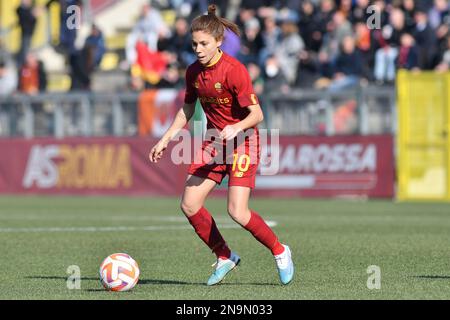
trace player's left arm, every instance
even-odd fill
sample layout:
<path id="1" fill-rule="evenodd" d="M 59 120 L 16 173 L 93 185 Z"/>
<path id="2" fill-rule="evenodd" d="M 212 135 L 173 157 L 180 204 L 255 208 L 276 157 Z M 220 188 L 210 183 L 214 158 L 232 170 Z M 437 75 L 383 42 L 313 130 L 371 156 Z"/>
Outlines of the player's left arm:
<path id="1" fill-rule="evenodd" d="M 239 122 L 232 125 L 228 125 L 221 131 L 220 135 L 222 139 L 229 140 L 237 136 L 240 132 L 253 127 L 262 122 L 264 118 L 262 110 L 260 106 L 258 98 L 255 94 L 250 76 L 244 65 L 238 63 L 228 76 L 228 82 L 233 94 L 236 98 L 238 103 L 242 108 L 246 108 L 249 112 L 247 116 Z"/>
<path id="2" fill-rule="evenodd" d="M 259 104 L 255 104 L 247 107 L 249 113 L 246 118 L 237 123 L 232 125 L 228 125 L 221 131 L 220 135 L 222 139 L 228 140 L 232 139 L 237 136 L 240 132 L 253 127 L 262 122 L 264 118 L 262 110 Z"/>

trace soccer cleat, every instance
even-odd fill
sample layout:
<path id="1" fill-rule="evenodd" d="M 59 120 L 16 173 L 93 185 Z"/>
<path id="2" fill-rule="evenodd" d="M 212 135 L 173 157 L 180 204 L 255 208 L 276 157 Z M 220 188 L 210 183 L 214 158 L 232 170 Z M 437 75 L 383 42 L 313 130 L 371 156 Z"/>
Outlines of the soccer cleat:
<path id="1" fill-rule="evenodd" d="M 290 248 L 286 245 L 282 244 L 285 249 L 282 254 L 276 255 L 274 256 L 278 270 L 279 277 L 282 284 L 286 285 L 292 281 L 294 274 L 294 265 L 291 257 L 291 253 Z"/>
<path id="2" fill-rule="evenodd" d="M 210 277 L 207 282 L 207 285 L 210 286 L 220 283 L 228 273 L 236 267 L 240 262 L 240 257 L 236 254 L 232 251 L 229 259 L 224 259 L 218 258 L 216 263 L 212 265 L 216 267 L 213 273 Z"/>

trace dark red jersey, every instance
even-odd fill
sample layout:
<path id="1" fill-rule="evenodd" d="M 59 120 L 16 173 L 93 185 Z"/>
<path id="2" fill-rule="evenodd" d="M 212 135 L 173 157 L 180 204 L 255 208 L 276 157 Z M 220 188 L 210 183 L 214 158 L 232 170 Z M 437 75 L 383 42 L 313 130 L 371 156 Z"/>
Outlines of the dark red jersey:
<path id="1" fill-rule="evenodd" d="M 251 105 L 260 104 L 254 91 L 251 79 L 244 65 L 236 59 L 221 51 L 221 56 L 215 64 L 208 66 L 203 66 L 197 61 L 189 66 L 186 73 L 186 88 L 185 103 L 195 103 L 196 99 L 199 99 L 207 118 L 207 129 L 215 128 L 220 131 L 227 125 L 232 125 L 246 118 L 249 113 L 247 107 Z"/>

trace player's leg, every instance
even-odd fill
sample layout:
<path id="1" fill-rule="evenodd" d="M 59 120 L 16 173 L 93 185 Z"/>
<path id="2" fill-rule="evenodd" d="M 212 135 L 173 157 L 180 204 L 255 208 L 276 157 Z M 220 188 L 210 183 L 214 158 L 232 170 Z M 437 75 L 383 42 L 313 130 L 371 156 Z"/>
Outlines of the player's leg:
<path id="1" fill-rule="evenodd" d="M 216 255 L 219 258 L 229 258 L 230 254 L 230 251 L 225 241 L 220 233 L 212 216 L 204 206 L 205 201 L 209 193 L 213 190 L 216 185 L 216 181 L 206 178 L 192 175 L 188 175 L 181 203 L 181 209 L 187 218 L 197 234 Z"/>
<path id="2" fill-rule="evenodd" d="M 253 235 L 256 239 L 270 250 L 274 256 L 277 266 L 280 280 L 283 284 L 287 284 L 292 281 L 294 273 L 294 266 L 292 261 L 290 248 L 286 245 L 280 243 L 277 237 L 273 231 L 256 211 L 250 210 L 248 205 L 251 189 L 250 187 L 233 185 L 229 187 L 228 198 L 228 212 L 232 219 L 242 226 Z"/>
<path id="3" fill-rule="evenodd" d="M 226 275 L 238 265 L 240 261 L 240 257 L 231 251 L 220 233 L 212 216 L 203 205 L 208 195 L 215 187 L 216 181 L 206 178 L 190 175 L 189 174 L 186 184 L 181 204 L 181 208 L 198 235 L 217 256 L 217 261 L 214 272 L 207 281 L 207 285 L 215 285 L 222 281 Z"/>
<path id="4" fill-rule="evenodd" d="M 230 186 L 228 193 L 228 212 L 232 219 L 238 223 L 252 234 L 254 237 L 271 251 L 273 255 L 281 254 L 284 250 L 283 245 L 279 242 L 277 237 L 273 231 L 256 211 L 250 210 L 248 205 L 250 196 L 251 188 L 243 186 Z"/>

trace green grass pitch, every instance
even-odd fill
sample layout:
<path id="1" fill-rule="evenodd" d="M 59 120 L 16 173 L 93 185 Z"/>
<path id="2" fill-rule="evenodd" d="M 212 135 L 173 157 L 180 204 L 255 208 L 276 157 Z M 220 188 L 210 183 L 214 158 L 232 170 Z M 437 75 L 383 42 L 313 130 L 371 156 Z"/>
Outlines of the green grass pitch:
<path id="1" fill-rule="evenodd" d="M 268 250 L 260 244 L 246 231 L 238 227 L 226 213 L 226 198 L 213 198 L 208 200 L 207 207 L 213 214 L 231 248 L 241 255 L 242 263 L 219 286 L 208 287 L 204 284 L 212 271 L 214 256 L 197 236 L 179 209 L 179 198 L 71 197 L 27 197 L 1 196 L 0 201 L 0 242 L 1 246 L 0 299 L 161 299 L 174 300 L 205 299 L 209 300 L 298 299 L 450 299 L 450 205 L 433 203 L 396 203 L 389 201 L 361 201 L 252 198 L 250 206 L 266 219 L 276 223 L 274 229 L 281 241 L 290 245 L 296 267 L 294 282 L 287 286 L 280 285 L 273 258 Z M 140 281 L 132 291 L 122 293 L 108 292 L 103 289 L 98 278 L 98 267 L 106 256 L 116 252 L 127 252 L 139 263 L 141 271 Z M 69 290 L 66 285 L 68 276 L 67 267 L 77 264 L 81 271 L 81 290 Z M 379 266 L 381 273 L 381 289 L 368 290 L 367 283 L 370 275 L 367 270 L 370 265 Z"/>

